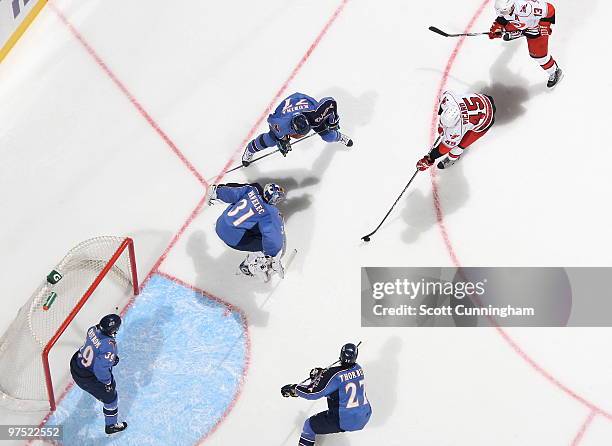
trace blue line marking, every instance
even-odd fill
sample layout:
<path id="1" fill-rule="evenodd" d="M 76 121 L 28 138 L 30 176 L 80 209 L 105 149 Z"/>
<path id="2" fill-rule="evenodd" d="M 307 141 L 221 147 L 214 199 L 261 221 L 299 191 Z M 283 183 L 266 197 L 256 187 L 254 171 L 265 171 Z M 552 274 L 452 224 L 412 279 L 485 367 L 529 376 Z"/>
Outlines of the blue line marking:
<path id="1" fill-rule="evenodd" d="M 113 371 L 119 397 L 119 421 L 128 421 L 128 428 L 124 432 L 108 436 L 104 433 L 104 420 L 101 403 L 75 386 L 69 391 L 47 423 L 51 425 L 60 424 L 64 426 L 64 445 L 193 445 L 210 432 L 232 403 L 238 391 L 247 363 L 248 343 L 242 316 L 236 312 L 229 312 L 227 307 L 190 289 L 156 274 L 150 280 L 125 317 L 117 338 L 120 361 Z"/>

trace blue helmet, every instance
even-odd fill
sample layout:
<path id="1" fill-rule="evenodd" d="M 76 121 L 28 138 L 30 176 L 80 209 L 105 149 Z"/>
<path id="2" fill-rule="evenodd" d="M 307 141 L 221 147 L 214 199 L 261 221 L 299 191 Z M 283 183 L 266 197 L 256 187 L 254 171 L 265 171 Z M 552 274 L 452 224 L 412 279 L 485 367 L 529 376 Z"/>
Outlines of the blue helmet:
<path id="1" fill-rule="evenodd" d="M 122 321 L 120 316 L 116 314 L 108 314 L 101 319 L 99 323 L 100 330 L 106 335 L 114 337 L 116 333 L 119 329 L 121 325 Z"/>
<path id="2" fill-rule="evenodd" d="M 307 117 L 302 113 L 298 113 L 293 115 L 291 119 L 291 127 L 295 134 L 302 135 L 306 135 L 311 130 L 311 126 L 309 122 Z"/>
<path id="3" fill-rule="evenodd" d="M 267 203 L 275 206 L 284 200 L 286 196 L 286 193 L 283 187 L 275 183 L 269 183 L 265 185 L 263 192 L 263 198 Z"/>
<path id="4" fill-rule="evenodd" d="M 339 358 L 342 365 L 355 365 L 358 355 L 358 350 L 357 346 L 351 343 L 346 343 L 341 349 L 340 356 Z"/>

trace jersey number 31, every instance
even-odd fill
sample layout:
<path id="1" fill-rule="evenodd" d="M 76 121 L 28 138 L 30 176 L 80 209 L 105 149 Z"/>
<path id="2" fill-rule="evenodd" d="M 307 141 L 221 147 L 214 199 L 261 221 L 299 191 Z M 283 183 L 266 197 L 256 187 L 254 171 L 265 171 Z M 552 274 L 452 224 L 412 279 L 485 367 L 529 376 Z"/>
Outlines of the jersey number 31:
<path id="1" fill-rule="evenodd" d="M 236 216 L 239 212 L 247 207 L 248 203 L 246 199 L 241 199 L 235 206 L 231 211 L 227 212 L 228 216 L 232 217 Z M 250 207 L 247 212 L 246 212 L 235 220 L 232 222 L 233 226 L 237 227 L 248 219 L 255 214 L 254 210 Z"/>

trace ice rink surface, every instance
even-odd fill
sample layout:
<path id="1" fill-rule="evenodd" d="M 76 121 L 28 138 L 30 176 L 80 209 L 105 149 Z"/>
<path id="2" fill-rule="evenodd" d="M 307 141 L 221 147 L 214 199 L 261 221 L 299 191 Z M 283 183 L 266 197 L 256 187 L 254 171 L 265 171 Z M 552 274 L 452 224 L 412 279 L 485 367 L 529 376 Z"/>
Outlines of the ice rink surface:
<path id="1" fill-rule="evenodd" d="M 597 43 L 612 9 L 608 2 L 556 0 L 557 18 L 550 50 L 567 76 L 553 92 L 547 91 L 544 72 L 530 59 L 524 40 L 507 43 L 476 36 L 463 41 L 440 37 L 426 30 L 432 24 L 453 32 L 487 31 L 495 15 L 490 1 L 472 0 L 419 3 L 391 0 L 380 3 L 357 0 L 269 0 L 262 2 L 177 2 L 51 0 L 0 67 L 0 203 L 3 214 L 0 257 L 1 333 L 55 262 L 80 241 L 102 234 L 129 235 L 135 240 L 140 278 L 146 279 L 156 272 L 171 275 L 241 309 L 247 317 L 251 348 L 244 386 L 232 410 L 205 440 L 209 446 L 246 444 L 295 445 L 305 417 L 324 409 L 324 403 L 280 398 L 279 386 L 303 379 L 311 367 L 330 364 L 342 343 L 362 340 L 361 359 L 374 416 L 362 432 L 323 437 L 316 443 L 327 446 L 394 445 L 606 445 L 612 437 L 612 359 L 606 354 L 611 334 L 607 329 L 526 329 L 360 328 L 360 266 L 609 266 L 612 218 L 608 196 L 612 186 L 608 163 L 612 149 L 603 136 L 611 116 L 605 94 L 612 82 L 605 74 L 608 64 Z M 234 275 L 243 256 L 226 248 L 214 233 L 214 223 L 224 207 L 203 205 L 206 186 L 215 181 L 276 181 L 289 189 L 283 208 L 289 248 L 299 251 L 284 280 L 263 284 Z M 412 174 L 417 160 L 427 152 L 432 136 L 432 118 L 440 88 L 489 93 L 497 102 L 496 126 L 449 171 L 418 175 L 411 190 L 369 245 L 359 239 L 376 226 Z M 277 155 L 225 177 L 219 174 L 236 164 L 247 140 L 263 130 L 269 108 L 294 91 L 337 98 L 343 131 L 355 139 L 354 148 L 326 144 L 314 137 L 299 145 L 285 158 Z M 161 403 L 162 424 L 151 421 L 151 430 L 182 423 L 183 418 Z M 18 415 L 1 412 L 4 421 L 40 422 L 45 414 Z M 120 407 L 120 419 L 139 419 Z"/>

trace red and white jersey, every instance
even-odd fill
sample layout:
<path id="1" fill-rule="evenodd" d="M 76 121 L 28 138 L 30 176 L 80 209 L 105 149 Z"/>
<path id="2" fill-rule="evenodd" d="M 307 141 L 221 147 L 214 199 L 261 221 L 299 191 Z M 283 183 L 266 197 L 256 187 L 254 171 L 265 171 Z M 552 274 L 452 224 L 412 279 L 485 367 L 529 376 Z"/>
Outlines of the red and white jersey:
<path id="1" fill-rule="evenodd" d="M 526 32 L 530 34 L 538 35 L 540 20 L 549 16 L 549 10 L 553 10 L 552 5 L 542 0 L 516 0 L 514 3 L 514 10 L 512 15 L 504 15 L 502 16 L 511 24 L 515 26 L 518 30 Z"/>
<path id="2" fill-rule="evenodd" d="M 442 137 L 442 143 L 450 148 L 458 146 L 467 132 L 472 131 L 478 133 L 486 131 L 492 125 L 494 117 L 494 111 L 492 102 L 486 95 L 473 93 L 460 94 L 450 91 L 445 91 L 442 96 L 440 102 L 440 114 L 449 107 L 458 107 L 461 117 L 456 125 L 452 127 L 444 127 L 439 121 L 438 132 Z"/>

